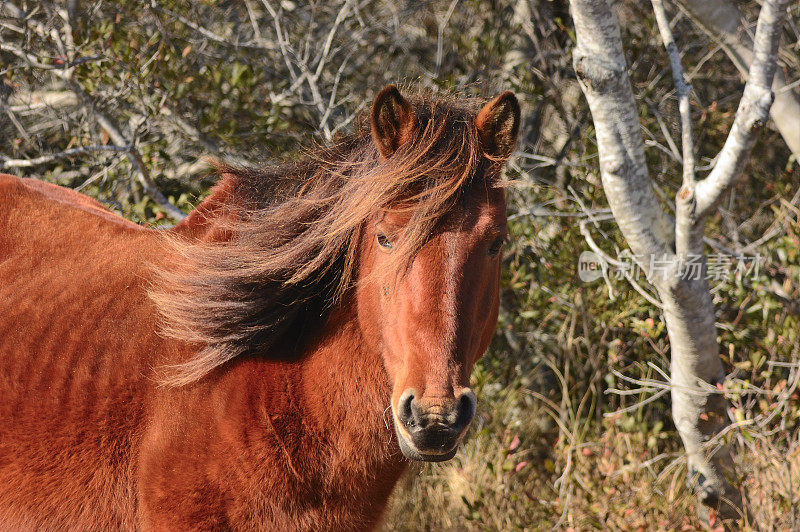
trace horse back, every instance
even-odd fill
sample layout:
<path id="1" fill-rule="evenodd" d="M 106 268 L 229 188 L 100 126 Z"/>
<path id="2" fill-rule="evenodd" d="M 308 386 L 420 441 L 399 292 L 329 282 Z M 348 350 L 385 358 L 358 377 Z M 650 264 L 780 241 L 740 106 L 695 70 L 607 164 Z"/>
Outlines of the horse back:
<path id="1" fill-rule="evenodd" d="M 134 528 L 135 510 L 134 498 L 137 443 L 147 416 L 148 402 L 155 384 L 152 369 L 172 348 L 157 333 L 157 311 L 147 295 L 152 267 L 165 253 L 158 232 L 142 228 L 115 215 L 95 201 L 71 191 L 35 181 L 0 175 L 0 527 L 49 528 L 59 523 L 91 524 L 105 523 L 114 528 Z M 35 516 L 48 516 L 49 522 L 37 521 Z"/>

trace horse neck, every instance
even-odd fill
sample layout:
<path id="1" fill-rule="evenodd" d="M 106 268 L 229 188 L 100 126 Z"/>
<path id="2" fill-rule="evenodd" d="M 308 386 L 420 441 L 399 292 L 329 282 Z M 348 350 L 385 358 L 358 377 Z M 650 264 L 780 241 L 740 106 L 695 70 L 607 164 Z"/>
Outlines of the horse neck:
<path id="1" fill-rule="evenodd" d="M 352 305 L 345 304 L 332 311 L 319 338 L 310 348 L 301 361 L 304 398 L 315 411 L 310 414 L 325 431 L 339 430 L 343 420 L 360 422 L 349 426 L 364 432 L 378 432 L 379 427 L 388 434 L 383 416 L 390 403 L 390 389 L 387 375 L 380 352 L 365 336 L 359 327 L 356 312 Z"/>
<path id="2" fill-rule="evenodd" d="M 402 472 L 405 464 L 395 439 L 391 417 L 389 410 L 391 389 L 380 351 L 365 336 L 358 325 L 355 309 L 350 305 L 345 305 L 333 311 L 324 328 L 320 340 L 308 351 L 301 364 L 302 384 L 301 388 L 302 400 L 307 410 L 304 415 L 313 429 L 330 447 L 330 472 L 338 475 L 348 474 L 352 477 L 392 485 Z M 364 485 L 363 489 L 376 491 L 375 486 Z"/>

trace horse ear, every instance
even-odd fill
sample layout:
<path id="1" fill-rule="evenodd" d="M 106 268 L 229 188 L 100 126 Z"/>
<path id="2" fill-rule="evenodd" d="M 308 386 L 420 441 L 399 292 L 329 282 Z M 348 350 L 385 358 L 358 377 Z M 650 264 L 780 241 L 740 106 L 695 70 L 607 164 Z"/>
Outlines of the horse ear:
<path id="1" fill-rule="evenodd" d="M 520 107 L 517 99 L 511 91 L 507 91 L 485 105 L 477 115 L 476 124 L 484 152 L 491 158 L 507 159 L 512 153 L 516 145 L 520 121 Z"/>
<path id="2" fill-rule="evenodd" d="M 371 130 L 372 136 L 382 158 L 388 158 L 402 145 L 412 139 L 414 133 L 417 127 L 417 118 L 410 103 L 404 99 L 395 85 L 388 85 L 378 94 L 373 104 L 371 115 Z"/>

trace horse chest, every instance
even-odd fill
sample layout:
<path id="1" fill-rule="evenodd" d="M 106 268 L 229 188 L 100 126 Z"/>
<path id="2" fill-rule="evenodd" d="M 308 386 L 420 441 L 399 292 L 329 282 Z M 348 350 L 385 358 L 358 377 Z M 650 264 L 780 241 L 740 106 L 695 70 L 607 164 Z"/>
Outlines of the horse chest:
<path id="1" fill-rule="evenodd" d="M 205 406 L 186 412 L 186 404 L 171 404 L 162 409 L 143 444 L 140 493 L 148 524 L 183 522 L 187 527 L 220 526 L 236 529 L 359 530 L 369 529 L 376 523 L 403 467 L 403 461 L 391 434 L 379 418 L 367 423 L 347 416 L 320 432 L 304 410 L 303 401 L 282 386 L 275 385 L 274 394 L 263 397 L 225 395 L 225 400 L 217 400 L 212 393 L 205 400 Z M 171 413 L 181 410 L 187 413 L 179 420 Z"/>

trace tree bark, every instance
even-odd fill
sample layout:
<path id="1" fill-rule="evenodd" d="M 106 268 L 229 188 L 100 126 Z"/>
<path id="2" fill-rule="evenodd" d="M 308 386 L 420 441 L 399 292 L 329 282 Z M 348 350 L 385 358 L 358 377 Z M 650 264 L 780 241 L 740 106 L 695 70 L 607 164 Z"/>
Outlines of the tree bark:
<path id="1" fill-rule="evenodd" d="M 571 3 L 577 38 L 577 45 L 573 54 L 574 66 L 591 111 L 596 131 L 602 182 L 610 207 L 621 230 L 633 252 L 637 256 L 663 255 L 669 252 L 667 244 L 671 239 L 670 222 L 657 201 L 645 162 L 644 147 L 638 116 L 625 61 L 617 19 L 605 0 L 595 1 L 575 1 Z M 642 265 L 649 274 L 649 263 Z"/>
<path id="2" fill-rule="evenodd" d="M 704 0 L 700 2 L 692 0 L 678 0 L 677 3 L 693 22 L 703 29 L 708 36 L 720 45 L 743 76 L 747 79 L 753 56 L 753 40 L 742 25 L 743 17 L 737 6 L 729 0 Z M 777 68 L 772 87 L 775 97 L 770 114 L 779 132 L 792 152 L 800 161 L 800 95 L 796 89 L 786 89 L 787 83 L 783 69 Z"/>
<path id="3" fill-rule="evenodd" d="M 660 1 L 653 0 L 682 107 L 684 158 L 683 185 L 676 196 L 676 214 L 674 226 L 656 199 L 646 166 L 638 116 L 625 62 L 617 19 L 606 0 L 572 0 L 571 5 L 577 41 L 574 53 L 574 66 L 591 111 L 596 130 L 602 182 L 609 204 L 622 233 L 640 265 L 656 288 L 661 300 L 671 346 L 671 387 L 673 419 L 687 452 L 689 481 L 702 503 L 717 510 L 723 518 L 738 518 L 747 513 L 736 485 L 731 454 L 717 436 L 728 425 L 727 402 L 718 387 L 726 378 L 719 354 L 713 302 L 707 279 L 703 237 L 706 218 L 738 178 L 755 140 L 756 126 L 766 120 L 773 95 L 770 86 L 776 68 L 777 46 L 786 0 L 765 0 L 760 16 L 755 41 L 755 57 L 733 127 L 712 172 L 703 181 L 695 182 L 688 96 L 689 87 L 684 82 L 679 58 Z"/>

